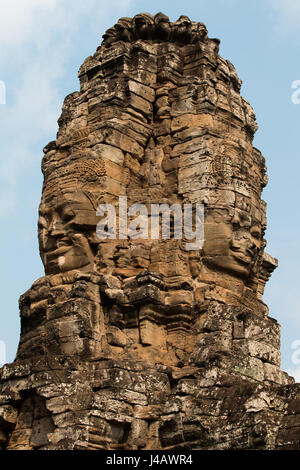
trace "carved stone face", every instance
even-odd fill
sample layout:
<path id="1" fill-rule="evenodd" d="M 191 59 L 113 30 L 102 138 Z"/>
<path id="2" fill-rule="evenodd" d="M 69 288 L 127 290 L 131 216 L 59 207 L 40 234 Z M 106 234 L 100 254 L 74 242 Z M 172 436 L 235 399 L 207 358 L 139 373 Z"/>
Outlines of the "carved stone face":
<path id="1" fill-rule="evenodd" d="M 86 270 L 91 270 L 92 268 L 94 257 L 93 249 L 95 240 L 94 234 L 97 222 L 96 221 L 95 211 L 89 199 L 82 191 L 72 193 L 62 194 L 55 197 L 46 205 L 42 202 L 40 206 L 38 226 L 38 231 L 40 251 L 41 257 L 44 264 L 46 274 L 54 274 L 75 269 Z"/>
<path id="2" fill-rule="evenodd" d="M 117 29 L 116 27 L 112 27 L 107 30 L 103 36 L 104 41 L 109 42 L 109 41 L 111 42 L 116 39 L 117 35 Z"/>
<path id="3" fill-rule="evenodd" d="M 132 39 L 132 20 L 128 18 L 121 18 L 115 26 L 115 28 L 117 32 L 118 39 L 126 42 L 130 42 Z"/>
<path id="4" fill-rule="evenodd" d="M 137 37 L 142 39 L 146 39 L 150 38 L 153 31 L 153 27 L 154 23 L 153 18 L 150 14 L 144 13 L 143 13 L 136 15 L 134 18 L 135 32 Z"/>
<path id="5" fill-rule="evenodd" d="M 203 260 L 205 264 L 217 271 L 224 271 L 241 278 L 245 278 L 249 276 L 251 269 L 256 262 L 262 243 L 262 230 L 260 222 L 256 221 L 247 213 L 236 209 L 233 218 L 228 222 L 209 217 L 208 221 L 205 225 L 205 240 L 203 248 Z"/>
<path id="6" fill-rule="evenodd" d="M 174 25 L 175 26 L 174 33 L 175 38 L 179 41 L 183 43 L 187 43 L 190 41 L 191 37 L 191 26 L 192 26 L 191 22 L 189 18 L 185 16 L 181 16 L 176 22 Z"/>
<path id="7" fill-rule="evenodd" d="M 194 27 L 194 24 L 192 28 L 193 38 L 193 42 L 195 42 L 199 40 L 202 41 L 206 36 L 207 38 L 207 31 L 206 26 L 202 23 L 197 23 Z"/>
<path id="8" fill-rule="evenodd" d="M 158 13 L 154 18 L 156 33 L 159 38 L 163 40 L 168 40 L 170 39 L 171 31 L 170 21 L 168 17 L 162 13 Z"/>

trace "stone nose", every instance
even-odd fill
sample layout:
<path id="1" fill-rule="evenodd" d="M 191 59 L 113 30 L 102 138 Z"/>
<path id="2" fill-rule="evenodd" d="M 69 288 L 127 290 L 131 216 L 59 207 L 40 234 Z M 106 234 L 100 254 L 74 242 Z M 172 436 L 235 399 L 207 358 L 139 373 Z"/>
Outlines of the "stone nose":
<path id="1" fill-rule="evenodd" d="M 64 231 L 62 222 L 61 221 L 58 217 L 54 216 L 52 219 L 48 228 L 48 233 L 53 237 L 60 237 L 64 235 Z"/>
<path id="2" fill-rule="evenodd" d="M 255 240 L 252 236 L 249 236 L 248 241 L 248 250 L 251 254 L 255 254 L 258 250 L 258 248 L 257 244 Z"/>
<path id="3" fill-rule="evenodd" d="M 238 213 L 236 209 L 233 216 L 233 217 L 231 221 L 232 225 L 237 227 L 241 227 L 241 222 L 239 213 Z"/>

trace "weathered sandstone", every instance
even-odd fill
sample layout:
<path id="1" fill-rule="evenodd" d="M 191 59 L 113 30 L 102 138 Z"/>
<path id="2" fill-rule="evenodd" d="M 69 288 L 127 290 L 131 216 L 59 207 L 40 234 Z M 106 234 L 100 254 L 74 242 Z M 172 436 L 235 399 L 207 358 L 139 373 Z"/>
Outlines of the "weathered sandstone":
<path id="1" fill-rule="evenodd" d="M 162 13 L 153 16 L 143 13 L 132 18 L 122 18 L 104 34 L 102 44 L 93 56 L 87 58 L 79 71 L 80 91 L 65 97 L 57 137 L 45 147 L 42 165 L 44 180 L 38 227 L 40 252 L 46 273 L 20 299 L 21 335 L 16 360 L 0 370 L 0 448 L 10 449 L 300 449 L 300 386 L 280 368 L 280 326 L 268 314 L 268 308 L 262 299 L 265 284 L 278 262 L 265 251 L 266 205 L 260 196 L 267 181 L 265 159 L 252 143 L 257 126 L 253 109 L 240 94 L 241 83 L 232 64 L 218 55 L 219 39 L 208 39 L 206 27 L 183 16 L 173 23 Z M 147 239 L 130 237 L 120 231 L 117 238 L 98 239 L 96 228 L 101 217 L 95 213 L 100 204 L 113 204 L 117 209 L 117 226 L 122 218 L 118 206 L 119 196 L 127 197 L 128 208 L 134 204 L 205 204 L 204 246 L 197 250 L 187 250 L 186 239 Z"/>

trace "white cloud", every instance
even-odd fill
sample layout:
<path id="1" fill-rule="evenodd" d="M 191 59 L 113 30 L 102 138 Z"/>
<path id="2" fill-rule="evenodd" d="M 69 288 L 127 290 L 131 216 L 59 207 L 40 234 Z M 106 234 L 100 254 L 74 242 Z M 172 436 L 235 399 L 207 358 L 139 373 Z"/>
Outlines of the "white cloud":
<path id="1" fill-rule="evenodd" d="M 12 45 L 16 45 L 25 40 L 30 35 L 34 34 L 34 29 L 36 25 L 35 21 L 38 15 L 43 11 L 51 12 L 57 6 L 57 0 L 31 0 L 0 0 L 0 41 L 3 48 Z"/>
<path id="2" fill-rule="evenodd" d="M 69 73 L 67 69 L 68 59 L 77 52 L 74 49 L 78 35 L 98 33 L 99 41 L 108 21 L 115 21 L 114 15 L 123 16 L 132 0 L 113 0 L 109 2 L 96 0 L 31 0 L 0 0 L 0 61 L 2 65 L 0 80 L 5 80 L 6 90 L 6 104 L 0 107 L 1 124 L 0 133 L 1 145 L 0 168 L 0 199 L 1 203 L 10 195 L 10 204 L 0 205 L 0 215 L 11 210 L 18 198 L 17 187 L 23 170 L 31 164 L 39 165 L 42 154 L 42 146 L 46 144 L 48 136 L 55 138 L 57 128 L 56 124 L 64 96 L 60 96 L 59 83 Z M 33 147 L 42 141 L 40 153 L 33 152 Z"/>
<path id="3" fill-rule="evenodd" d="M 300 28 L 300 4 L 299 0 L 268 0 L 269 5 L 273 10 L 279 14 L 279 28 L 283 28 L 283 33 L 289 32 L 292 30 Z"/>

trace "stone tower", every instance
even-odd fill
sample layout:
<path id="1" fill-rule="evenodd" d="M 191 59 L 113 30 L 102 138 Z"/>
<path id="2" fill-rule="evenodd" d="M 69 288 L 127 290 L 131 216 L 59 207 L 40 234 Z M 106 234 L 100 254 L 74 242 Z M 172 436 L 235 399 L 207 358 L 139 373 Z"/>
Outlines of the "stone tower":
<path id="1" fill-rule="evenodd" d="M 266 208 L 260 194 L 267 182 L 265 159 L 251 143 L 257 127 L 252 107 L 240 95 L 241 83 L 232 64 L 218 55 L 219 39 L 208 39 L 206 26 L 182 15 L 175 23 L 163 14 L 141 13 L 132 18 L 122 18 L 103 35 L 103 42 L 94 55 L 86 59 L 79 72 L 80 90 L 66 97 L 60 118 L 57 139 L 45 146 L 42 167 L 44 181 L 38 227 L 40 252 L 46 273 L 20 299 L 21 335 L 16 361 L 1 368 L 0 397 L 0 445 L 5 449 L 247 449 L 300 448 L 300 387 L 280 369 L 280 326 L 269 315 L 262 298 L 265 284 L 278 262 L 265 251 Z M 204 243 L 192 243 L 191 231 L 195 234 L 199 218 L 193 217 L 189 229 L 176 236 L 182 207 L 204 207 Z M 107 217 L 104 231 L 103 217 L 113 206 L 114 218 Z"/>

